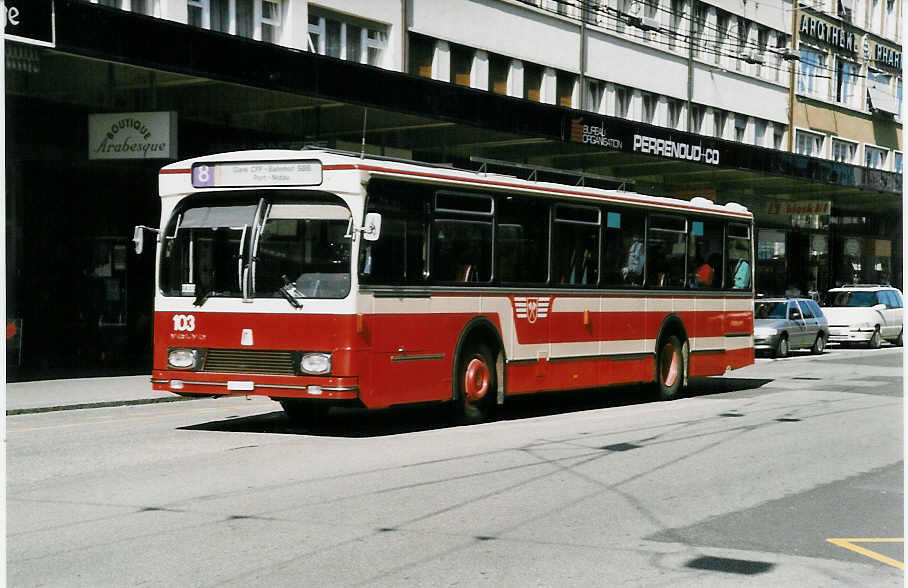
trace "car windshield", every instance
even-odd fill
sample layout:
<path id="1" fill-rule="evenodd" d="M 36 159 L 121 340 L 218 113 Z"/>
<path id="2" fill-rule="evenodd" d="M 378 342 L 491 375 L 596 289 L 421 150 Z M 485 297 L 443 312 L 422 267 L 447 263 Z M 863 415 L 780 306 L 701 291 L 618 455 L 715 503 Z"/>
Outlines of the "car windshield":
<path id="1" fill-rule="evenodd" d="M 348 235 L 350 212 L 336 197 L 333 202 L 271 202 L 250 191 L 229 202 L 212 204 L 210 200 L 189 201 L 174 213 L 164 233 L 161 260 L 161 289 L 165 295 L 193 297 L 199 306 L 211 297 L 285 298 L 294 306 L 299 306 L 298 298 L 343 298 L 350 291 L 350 265 L 352 241 Z"/>
<path id="2" fill-rule="evenodd" d="M 787 301 L 760 301 L 755 302 L 754 317 L 758 319 L 774 318 L 781 319 L 787 318 Z"/>
<path id="3" fill-rule="evenodd" d="M 827 296 L 824 306 L 831 307 L 871 307 L 877 304 L 877 297 L 875 292 L 869 291 L 841 291 L 837 292 L 829 292 Z"/>

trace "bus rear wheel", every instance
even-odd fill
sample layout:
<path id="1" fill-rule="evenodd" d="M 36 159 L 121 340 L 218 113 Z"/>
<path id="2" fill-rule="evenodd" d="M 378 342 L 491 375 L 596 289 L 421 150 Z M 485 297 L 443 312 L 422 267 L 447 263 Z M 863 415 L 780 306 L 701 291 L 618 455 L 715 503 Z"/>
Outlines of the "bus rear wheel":
<path id="1" fill-rule="evenodd" d="M 658 399 L 663 400 L 672 400 L 680 395 L 684 378 L 684 364 L 681 343 L 677 336 L 671 335 L 661 340 L 656 356 L 656 384 Z"/>
<path id="2" fill-rule="evenodd" d="M 466 424 L 480 422 L 487 419 L 493 414 L 496 403 L 498 385 L 494 355 L 487 345 L 481 343 L 465 350 L 461 355 L 455 375 L 455 385 L 454 418 L 456 422 Z"/>

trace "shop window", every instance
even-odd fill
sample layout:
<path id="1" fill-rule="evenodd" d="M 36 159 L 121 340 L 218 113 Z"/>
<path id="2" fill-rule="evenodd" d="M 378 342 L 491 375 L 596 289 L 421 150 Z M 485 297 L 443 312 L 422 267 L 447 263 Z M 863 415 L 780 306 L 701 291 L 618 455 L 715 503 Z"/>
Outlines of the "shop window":
<path id="1" fill-rule="evenodd" d="M 772 295 L 781 295 L 786 290 L 787 280 L 786 232 L 778 230 L 766 229 L 760 229 L 758 233 L 757 252 L 757 284 L 761 293 Z"/>
<path id="2" fill-rule="evenodd" d="M 798 63 L 797 91 L 801 94 L 825 99 L 828 95 L 827 88 L 828 77 L 827 62 L 827 55 L 823 53 L 802 46 L 800 50 L 800 59 Z"/>
<path id="3" fill-rule="evenodd" d="M 494 54 L 490 55 L 489 66 L 489 89 L 494 93 L 503 95 L 507 95 L 508 91 L 508 80 L 510 68 L 510 59 Z"/>
<path id="4" fill-rule="evenodd" d="M 690 232 L 688 239 L 689 248 L 687 265 L 689 274 L 687 283 L 690 288 L 722 288 L 723 254 L 723 243 L 724 229 L 723 224 L 717 221 L 705 220 L 693 220 L 689 222 Z"/>
<path id="5" fill-rule="evenodd" d="M 823 157 L 824 153 L 823 147 L 825 139 L 824 135 L 804 131 L 800 129 L 796 131 L 796 153 L 813 157 Z"/>
<path id="6" fill-rule="evenodd" d="M 858 144 L 851 142 L 833 138 L 831 146 L 831 151 L 832 159 L 835 161 L 851 164 L 855 164 L 857 161 L 857 154 Z"/>
<path id="7" fill-rule="evenodd" d="M 548 203 L 537 198 L 525 198 L 517 196 L 506 196 L 498 200 L 496 244 L 496 273 L 501 282 L 539 285 L 546 284 L 548 277 L 548 261 L 549 224 L 546 220 L 549 214 Z"/>
<path id="8" fill-rule="evenodd" d="M 571 286 L 593 286 L 598 283 L 599 261 L 599 240 L 601 211 L 594 207 L 557 204 L 554 208 L 552 227 L 552 248 L 551 253 L 553 282 L 560 285 Z"/>
<path id="9" fill-rule="evenodd" d="M 603 284 L 607 286 L 625 287 L 642 285 L 644 276 L 645 230 L 645 216 L 642 212 L 630 210 L 610 210 L 605 213 L 604 246 Z"/>
<path id="10" fill-rule="evenodd" d="M 367 21 L 309 7 L 309 48 L 314 52 L 332 57 L 365 64 L 380 66 L 387 44 L 387 30 L 385 26 Z M 269 13 L 269 22 L 274 20 L 274 15 L 280 15 L 280 4 L 271 0 L 261 0 L 275 5 Z M 276 29 L 267 34 L 276 35 Z M 263 21 L 263 25 L 274 26 Z M 418 54 L 418 48 L 413 52 Z"/>
<path id="11" fill-rule="evenodd" d="M 543 78 L 542 68 L 536 65 L 524 63 L 524 97 L 533 101 L 539 102 L 541 98 L 541 90 Z"/>
<path id="12" fill-rule="evenodd" d="M 650 215 L 646 244 L 646 286 L 652 288 L 680 288 L 685 286 L 687 246 L 687 220 L 681 217 L 662 215 Z"/>
<path id="13" fill-rule="evenodd" d="M 873 169 L 887 170 L 888 150 L 867 145 L 865 148 L 865 155 L 864 166 Z"/>
<path id="14" fill-rule="evenodd" d="M 851 106 L 856 105 L 856 99 L 858 95 L 855 88 L 859 85 L 857 76 L 859 68 L 856 64 L 837 57 L 836 64 L 836 75 L 835 79 L 836 89 L 836 101 Z"/>
<path id="15" fill-rule="evenodd" d="M 432 78 L 435 47 L 434 41 L 425 37 L 415 35 L 411 37 L 410 50 L 410 65 L 409 69 L 410 73 L 427 78 Z"/>
<path id="16" fill-rule="evenodd" d="M 575 76 L 562 72 L 558 72 L 556 78 L 556 100 L 558 105 L 569 107 L 573 107 L 573 93 L 576 80 Z"/>

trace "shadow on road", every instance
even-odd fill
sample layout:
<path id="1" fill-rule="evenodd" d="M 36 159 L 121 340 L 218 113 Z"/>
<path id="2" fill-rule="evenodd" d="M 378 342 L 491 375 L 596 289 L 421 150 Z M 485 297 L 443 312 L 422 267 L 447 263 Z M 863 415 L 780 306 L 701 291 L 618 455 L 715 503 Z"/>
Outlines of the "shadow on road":
<path id="1" fill-rule="evenodd" d="M 371 411 L 349 408 L 334 408 L 325 419 L 315 424 L 302 424 L 291 421 L 282 410 L 246 417 L 229 418 L 183 427 L 182 430 L 309 435 L 354 438 L 385 436 L 452 427 L 451 408 L 445 404 L 396 407 L 384 410 Z M 495 420 L 503 421 L 516 420 L 648 403 L 653 401 L 649 388 L 640 384 L 597 389 L 559 392 L 510 397 L 495 416 Z M 772 381 L 768 379 L 714 378 L 692 378 L 687 395 L 697 397 L 745 391 L 753 391 Z"/>

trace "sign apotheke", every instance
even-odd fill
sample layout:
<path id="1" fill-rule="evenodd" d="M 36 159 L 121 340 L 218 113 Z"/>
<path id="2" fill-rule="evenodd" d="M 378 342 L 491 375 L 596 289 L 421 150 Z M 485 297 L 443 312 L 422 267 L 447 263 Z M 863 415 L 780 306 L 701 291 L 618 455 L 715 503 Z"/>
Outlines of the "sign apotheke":
<path id="1" fill-rule="evenodd" d="M 853 53 L 857 53 L 858 49 L 857 36 L 852 32 L 813 17 L 806 15 L 802 15 L 800 27 L 799 31 L 802 36 L 808 36 L 828 44 L 834 46 L 847 50 Z"/>

